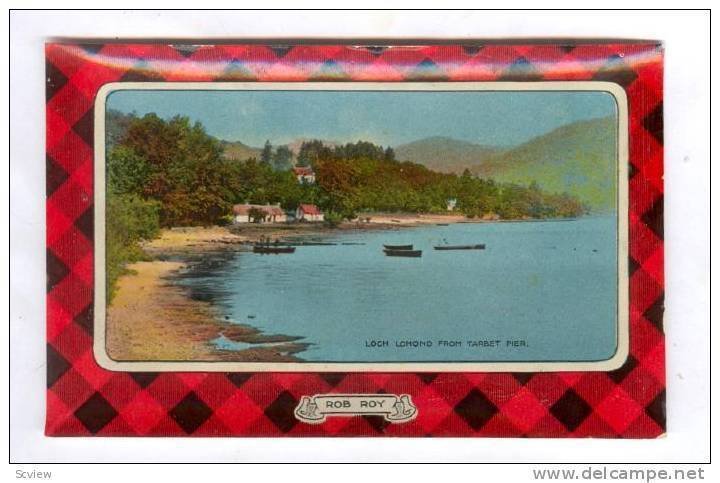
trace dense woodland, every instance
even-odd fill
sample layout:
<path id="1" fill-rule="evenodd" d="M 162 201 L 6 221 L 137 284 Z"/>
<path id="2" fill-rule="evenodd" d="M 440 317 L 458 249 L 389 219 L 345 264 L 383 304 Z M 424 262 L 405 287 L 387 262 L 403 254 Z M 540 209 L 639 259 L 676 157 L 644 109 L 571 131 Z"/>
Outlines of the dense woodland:
<path id="1" fill-rule="evenodd" d="M 280 203 L 284 209 L 294 209 L 300 202 L 317 204 L 330 220 L 353 219 L 359 212 L 446 212 L 447 199 L 457 199 L 457 210 L 470 217 L 493 216 L 505 219 L 577 217 L 587 209 L 571 195 L 545 193 L 536 185 L 503 184 L 473 176 L 467 171 L 461 175 L 434 172 L 419 164 L 396 161 L 394 150 L 363 141 L 331 147 L 317 140 L 303 143 L 296 156 L 287 146 L 273 147 L 270 141 L 266 142 L 258 159 L 250 158 L 243 161 L 225 159 L 221 142 L 208 134 L 200 123 L 192 123 L 186 116 L 165 120 L 152 113 L 139 117 L 110 111 L 107 117 L 107 261 L 110 289 L 126 263 L 143 257 L 137 241 L 155 237 L 161 227 L 222 224 L 231 222 L 232 205 L 236 203 Z M 303 166 L 312 166 L 316 174 L 316 184 L 299 184 L 290 169 L 294 163 Z"/>

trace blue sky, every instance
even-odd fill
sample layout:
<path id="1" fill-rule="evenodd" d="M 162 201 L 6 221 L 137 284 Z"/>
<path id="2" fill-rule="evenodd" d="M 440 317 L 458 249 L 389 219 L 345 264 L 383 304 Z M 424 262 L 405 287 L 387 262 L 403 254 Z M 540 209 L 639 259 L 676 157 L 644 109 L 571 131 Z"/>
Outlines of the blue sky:
<path id="1" fill-rule="evenodd" d="M 267 138 L 275 145 L 287 143 L 297 138 L 316 138 L 341 142 L 352 142 L 362 139 L 385 145 L 395 146 L 431 136 L 444 136 L 485 145 L 506 146 L 516 145 L 574 121 L 616 115 L 615 101 L 610 94 L 599 92 L 386 92 L 290 91 L 116 91 L 108 97 L 107 108 L 144 115 L 153 112 L 164 118 L 183 115 L 202 123 L 211 135 L 230 141 L 241 141 L 252 146 L 261 146 Z"/>

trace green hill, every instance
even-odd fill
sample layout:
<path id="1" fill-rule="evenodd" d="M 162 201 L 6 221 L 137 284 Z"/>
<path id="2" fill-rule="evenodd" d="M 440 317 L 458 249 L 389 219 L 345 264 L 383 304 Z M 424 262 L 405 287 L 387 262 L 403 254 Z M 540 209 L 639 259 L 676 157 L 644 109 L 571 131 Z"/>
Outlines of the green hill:
<path id="1" fill-rule="evenodd" d="M 229 141 L 220 141 L 223 151 L 223 156 L 227 159 L 242 161 L 252 157 L 260 158 L 261 148 L 255 148 L 238 141 L 231 142 Z"/>
<path id="2" fill-rule="evenodd" d="M 494 147 L 475 144 L 446 137 L 437 136 L 422 139 L 394 148 L 397 160 L 410 161 L 421 164 L 432 170 L 447 173 L 461 173 L 464 169 L 481 163 L 489 157 L 501 151 Z"/>
<path id="3" fill-rule="evenodd" d="M 515 182 L 525 184 L 535 181 L 545 190 L 553 192 L 565 192 L 575 195 L 594 210 L 601 211 L 612 209 L 615 205 L 616 125 L 613 118 L 608 117 L 576 122 L 556 129 L 516 147 L 489 157 L 483 162 L 471 168 L 471 172 L 482 177 L 492 178 L 499 181 Z"/>

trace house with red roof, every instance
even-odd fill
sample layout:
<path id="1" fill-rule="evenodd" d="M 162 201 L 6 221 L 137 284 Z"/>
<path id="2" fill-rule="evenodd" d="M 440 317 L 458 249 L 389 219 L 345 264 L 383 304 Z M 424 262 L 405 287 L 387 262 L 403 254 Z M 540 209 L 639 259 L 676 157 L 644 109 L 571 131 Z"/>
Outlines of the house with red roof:
<path id="1" fill-rule="evenodd" d="M 315 184 L 315 174 L 312 167 L 295 166 L 292 171 L 299 183 Z"/>
<path id="2" fill-rule="evenodd" d="M 299 221 L 320 222 L 324 221 L 324 215 L 316 205 L 312 204 L 300 204 L 296 211 L 296 219 Z"/>

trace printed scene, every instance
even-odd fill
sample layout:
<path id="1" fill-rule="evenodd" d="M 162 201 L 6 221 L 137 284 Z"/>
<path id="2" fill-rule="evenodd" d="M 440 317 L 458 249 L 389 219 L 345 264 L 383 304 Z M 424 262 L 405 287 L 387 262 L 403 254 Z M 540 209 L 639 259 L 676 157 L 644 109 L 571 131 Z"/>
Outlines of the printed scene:
<path id="1" fill-rule="evenodd" d="M 600 91 L 524 91 L 122 90 L 111 93 L 106 101 L 105 205 L 106 352 L 114 361 L 259 362 L 590 362 L 610 359 L 618 348 L 618 112 L 614 96 Z"/>

